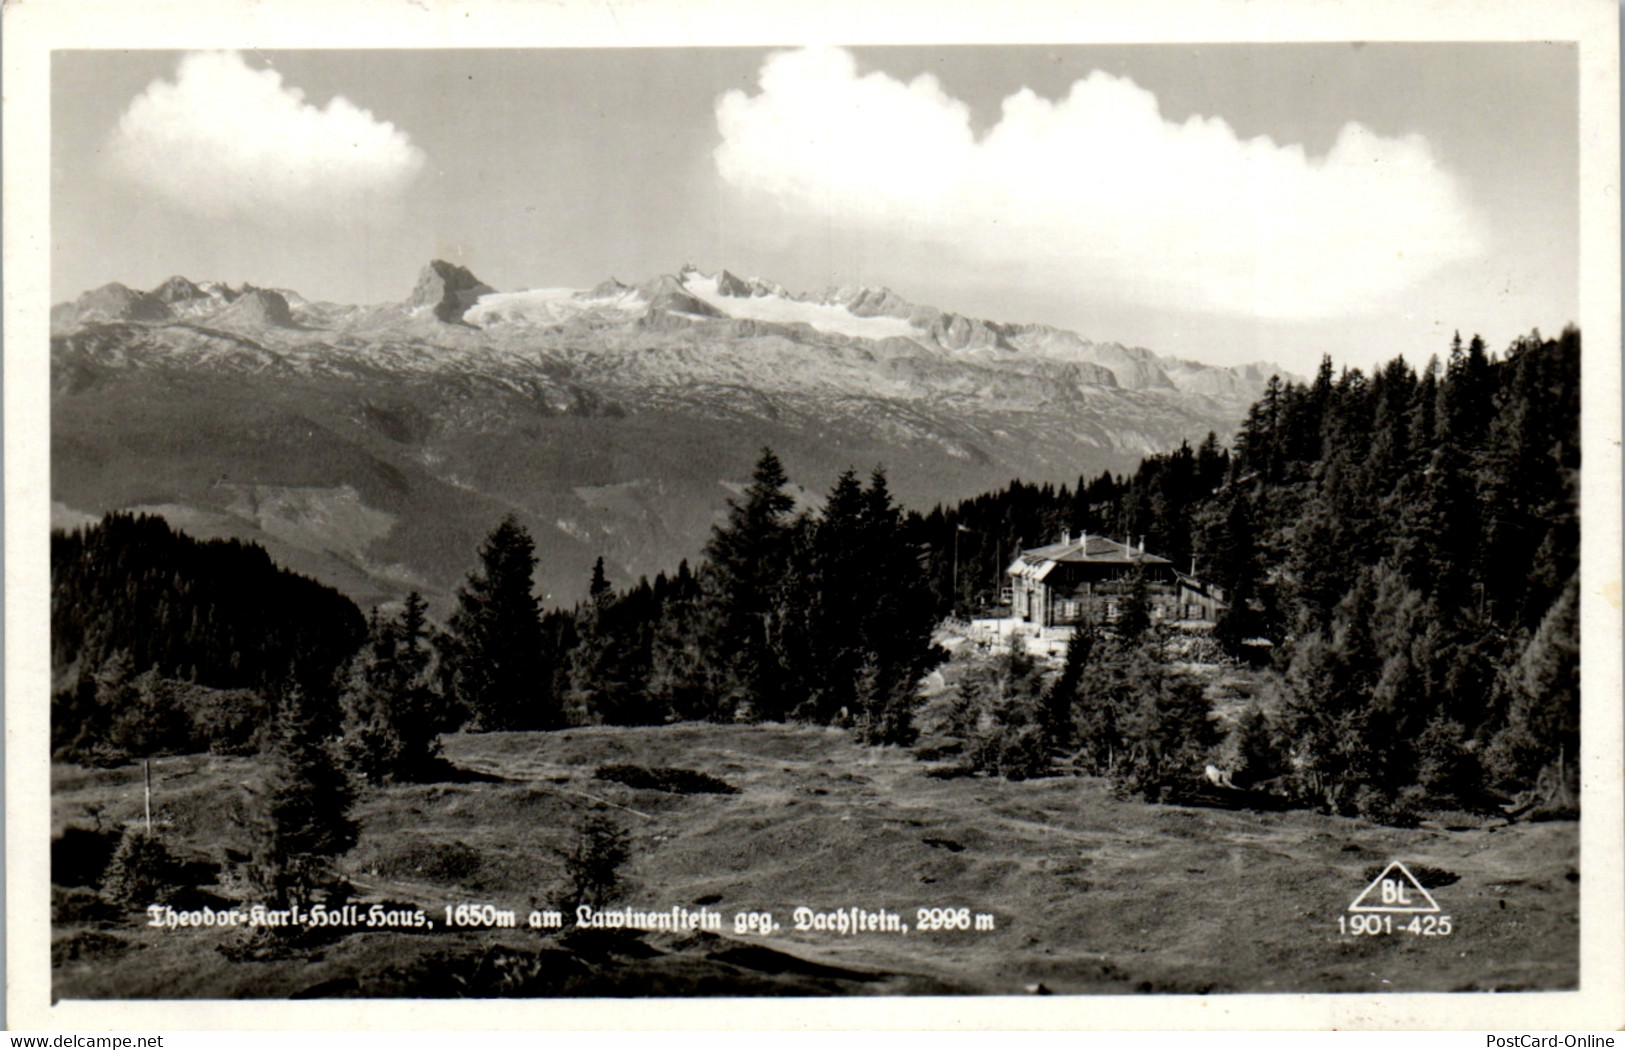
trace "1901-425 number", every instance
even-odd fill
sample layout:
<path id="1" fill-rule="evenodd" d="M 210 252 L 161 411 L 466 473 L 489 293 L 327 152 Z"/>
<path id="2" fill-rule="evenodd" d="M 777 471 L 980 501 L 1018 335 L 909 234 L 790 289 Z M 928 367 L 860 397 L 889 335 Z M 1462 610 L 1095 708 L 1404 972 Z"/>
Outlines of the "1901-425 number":
<path id="1" fill-rule="evenodd" d="M 1383 935 L 1401 932 L 1423 937 L 1449 936 L 1453 931 L 1452 918 L 1447 915 L 1438 916 L 1430 915 L 1413 916 L 1408 923 L 1395 924 L 1392 913 L 1340 915 L 1338 921 L 1340 934 L 1347 936 L 1374 935 Z"/>

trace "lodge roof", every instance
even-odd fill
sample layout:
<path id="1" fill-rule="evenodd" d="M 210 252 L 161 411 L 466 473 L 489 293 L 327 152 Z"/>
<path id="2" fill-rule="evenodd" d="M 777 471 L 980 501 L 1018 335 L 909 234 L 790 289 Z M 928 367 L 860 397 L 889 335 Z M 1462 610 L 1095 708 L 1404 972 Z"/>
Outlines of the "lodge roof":
<path id="1" fill-rule="evenodd" d="M 1084 535 L 1064 542 L 1022 551 L 1021 559 L 1029 563 L 1038 563 L 1043 561 L 1136 564 L 1169 564 L 1168 559 L 1148 553 L 1129 545 L 1101 536 Z"/>
<path id="2" fill-rule="evenodd" d="M 1058 565 L 1066 563 L 1098 565 L 1146 566 L 1171 564 L 1168 559 L 1145 552 L 1133 546 L 1101 536 L 1083 535 L 1063 542 L 1023 551 L 1008 570 L 1009 574 L 1041 579 Z"/>

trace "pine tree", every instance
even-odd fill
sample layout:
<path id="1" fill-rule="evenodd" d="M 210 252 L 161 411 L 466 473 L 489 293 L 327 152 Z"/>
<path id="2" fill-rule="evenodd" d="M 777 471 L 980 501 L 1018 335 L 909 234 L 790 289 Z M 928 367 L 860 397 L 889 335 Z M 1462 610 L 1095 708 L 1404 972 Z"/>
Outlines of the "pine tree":
<path id="1" fill-rule="evenodd" d="M 480 565 L 457 591 L 457 608 L 449 621 L 443 655 L 447 692 L 472 715 L 472 728 L 482 731 L 550 728 L 560 723 L 557 708 L 550 694 L 551 673 L 544 660 L 538 602 L 533 593 L 532 574 L 537 561 L 529 532 L 511 515 L 498 525 L 479 549 Z"/>

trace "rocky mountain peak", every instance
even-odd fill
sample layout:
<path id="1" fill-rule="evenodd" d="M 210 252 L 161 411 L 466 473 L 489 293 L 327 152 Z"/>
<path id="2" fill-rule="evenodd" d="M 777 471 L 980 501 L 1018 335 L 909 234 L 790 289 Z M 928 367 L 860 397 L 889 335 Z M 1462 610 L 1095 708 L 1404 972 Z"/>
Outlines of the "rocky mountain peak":
<path id="1" fill-rule="evenodd" d="M 417 283 L 405 305 L 414 312 L 427 310 L 444 323 L 462 323 L 463 313 L 483 295 L 496 291 L 482 282 L 467 268 L 441 260 L 433 260 L 420 271 Z"/>

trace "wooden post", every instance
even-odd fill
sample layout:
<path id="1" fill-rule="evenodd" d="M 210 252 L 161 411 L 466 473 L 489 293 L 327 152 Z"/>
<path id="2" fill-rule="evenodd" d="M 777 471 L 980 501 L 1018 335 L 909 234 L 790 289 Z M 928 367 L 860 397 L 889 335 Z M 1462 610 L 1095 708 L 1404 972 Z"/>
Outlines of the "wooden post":
<path id="1" fill-rule="evenodd" d="M 150 757 L 144 759 L 144 787 L 145 809 L 145 822 L 146 832 L 149 838 L 152 834 L 151 789 Z"/>

